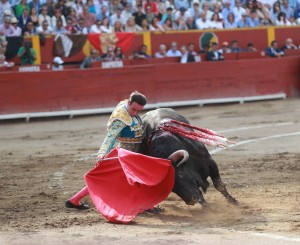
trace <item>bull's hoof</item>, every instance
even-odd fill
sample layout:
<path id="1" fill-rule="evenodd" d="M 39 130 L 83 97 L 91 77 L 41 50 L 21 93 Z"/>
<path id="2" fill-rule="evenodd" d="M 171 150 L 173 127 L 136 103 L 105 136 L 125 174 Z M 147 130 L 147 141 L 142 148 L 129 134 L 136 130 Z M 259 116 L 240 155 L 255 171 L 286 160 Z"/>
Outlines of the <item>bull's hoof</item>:
<path id="1" fill-rule="evenodd" d="M 87 204 L 81 203 L 79 204 L 81 205 L 76 205 L 72 203 L 68 200 L 67 202 L 66 200 L 65 206 L 68 208 L 72 208 L 80 210 L 84 210 L 89 209 L 89 206 Z"/>
<path id="2" fill-rule="evenodd" d="M 234 197 L 231 197 L 227 198 L 227 201 L 231 204 L 235 205 L 239 205 L 239 203 Z"/>

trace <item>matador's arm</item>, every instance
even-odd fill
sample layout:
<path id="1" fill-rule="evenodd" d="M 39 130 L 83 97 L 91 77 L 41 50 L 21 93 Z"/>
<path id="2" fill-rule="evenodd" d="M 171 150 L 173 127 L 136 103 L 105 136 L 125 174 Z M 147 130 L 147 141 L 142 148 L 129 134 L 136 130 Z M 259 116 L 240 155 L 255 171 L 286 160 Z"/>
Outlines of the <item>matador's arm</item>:
<path id="1" fill-rule="evenodd" d="M 125 123 L 119 120 L 114 120 L 107 130 L 107 134 L 102 145 L 99 150 L 97 154 L 97 158 L 98 160 L 102 159 L 105 155 L 109 153 L 115 145 L 116 141 L 116 140 L 118 136 L 122 130 L 126 125 Z"/>

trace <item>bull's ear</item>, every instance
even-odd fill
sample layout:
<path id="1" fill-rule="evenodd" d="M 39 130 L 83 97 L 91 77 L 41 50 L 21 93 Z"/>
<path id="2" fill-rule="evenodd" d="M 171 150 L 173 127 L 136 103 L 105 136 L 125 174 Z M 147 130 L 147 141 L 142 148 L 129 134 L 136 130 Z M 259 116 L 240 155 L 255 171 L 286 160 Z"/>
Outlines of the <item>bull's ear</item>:
<path id="1" fill-rule="evenodd" d="M 177 167 L 181 166 L 181 165 L 189 159 L 189 155 L 187 151 L 183 150 L 179 150 L 173 153 L 168 157 L 172 162 L 177 163 Z M 176 162 L 180 159 L 181 159 L 178 163 Z"/>

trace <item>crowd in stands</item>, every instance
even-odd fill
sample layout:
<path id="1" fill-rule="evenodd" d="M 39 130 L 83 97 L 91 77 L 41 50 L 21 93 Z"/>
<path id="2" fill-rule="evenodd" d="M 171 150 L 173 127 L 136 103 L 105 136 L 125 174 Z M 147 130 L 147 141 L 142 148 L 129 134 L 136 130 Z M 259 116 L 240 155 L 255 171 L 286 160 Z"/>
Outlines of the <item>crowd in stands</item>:
<path id="1" fill-rule="evenodd" d="M 47 34 L 60 34 L 62 33 L 73 34 L 128 32 L 162 31 L 163 32 L 177 30 L 181 31 L 199 29 L 212 29 L 256 27 L 273 25 L 278 26 L 287 26 L 300 24 L 300 0 L 209 0 L 204 1 L 196 0 L 0 0 L 0 33 L 6 36 L 35 35 L 40 33 Z"/>

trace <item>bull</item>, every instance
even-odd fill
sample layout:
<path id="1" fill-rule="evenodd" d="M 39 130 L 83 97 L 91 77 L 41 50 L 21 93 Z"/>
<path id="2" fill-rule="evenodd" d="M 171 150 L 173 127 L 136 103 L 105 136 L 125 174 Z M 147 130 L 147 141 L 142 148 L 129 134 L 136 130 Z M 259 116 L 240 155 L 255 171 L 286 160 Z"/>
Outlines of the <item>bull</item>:
<path id="1" fill-rule="evenodd" d="M 160 125 L 165 122 L 173 120 L 189 124 L 189 121 L 184 117 L 172 109 L 168 108 L 163 108 L 154 110 L 148 112 L 142 116 L 144 122 L 145 136 L 141 149 L 141 153 L 155 157 L 163 158 L 172 160 L 172 164 L 175 170 L 175 183 L 172 191 L 178 195 L 187 205 L 192 205 L 199 203 L 204 206 L 208 206 L 203 196 L 209 186 L 208 177 L 210 177 L 215 188 L 224 195 L 228 202 L 234 204 L 238 203 L 236 199 L 229 194 L 220 176 L 218 166 L 211 156 L 204 144 L 198 141 L 167 131 L 160 129 Z M 194 131 L 193 129 L 189 129 L 190 131 Z"/>

